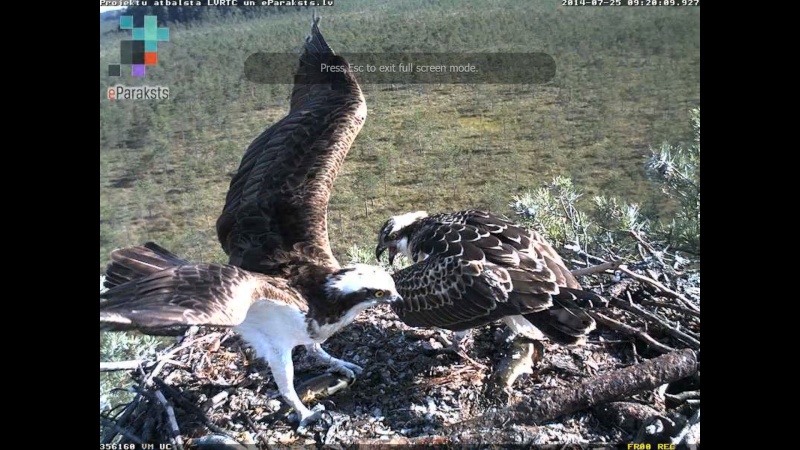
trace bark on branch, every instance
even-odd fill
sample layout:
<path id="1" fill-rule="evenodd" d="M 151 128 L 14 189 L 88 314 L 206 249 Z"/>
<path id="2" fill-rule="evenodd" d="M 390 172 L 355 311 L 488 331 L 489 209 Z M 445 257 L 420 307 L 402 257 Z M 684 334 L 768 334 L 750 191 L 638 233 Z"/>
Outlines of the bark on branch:
<path id="1" fill-rule="evenodd" d="M 654 358 L 640 364 L 602 374 L 575 387 L 560 388 L 530 398 L 510 407 L 487 413 L 480 417 L 455 424 L 442 434 L 487 426 L 499 427 L 511 421 L 530 424 L 541 423 L 607 402 L 619 400 L 638 392 L 654 389 L 659 386 L 691 375 L 697 371 L 697 362 L 695 353 L 688 348 Z"/>

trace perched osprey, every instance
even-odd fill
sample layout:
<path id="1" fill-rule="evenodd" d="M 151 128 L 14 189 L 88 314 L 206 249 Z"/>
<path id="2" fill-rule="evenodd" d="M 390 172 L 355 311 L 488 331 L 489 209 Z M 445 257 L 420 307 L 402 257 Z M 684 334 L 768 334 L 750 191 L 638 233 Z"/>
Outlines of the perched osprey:
<path id="1" fill-rule="evenodd" d="M 388 248 L 390 264 L 399 251 L 415 263 L 393 275 L 397 289 L 404 300 L 392 304 L 394 311 L 407 325 L 417 327 L 435 327 L 460 332 L 501 319 L 516 333 L 522 333 L 528 337 L 541 338 L 541 332 L 556 342 L 568 344 L 580 343 L 595 326 L 594 320 L 574 303 L 574 299 L 603 300 L 599 296 L 583 290 L 555 251 L 539 234 L 484 211 L 468 210 L 432 215 L 419 211 L 395 216 L 386 221 L 379 233 L 376 255 L 378 259 Z"/>
<path id="2" fill-rule="evenodd" d="M 101 295 L 100 312 L 101 329 L 116 330 L 139 329 L 148 332 L 197 325 L 233 327 L 269 365 L 281 393 L 297 412 L 302 426 L 319 417 L 319 411 L 310 411 L 300 400 L 293 385 L 292 348 L 302 344 L 316 357 L 351 377 L 362 369 L 354 364 L 330 356 L 319 345 L 366 309 L 376 304 L 400 300 L 391 276 L 380 267 L 363 265 L 342 268 L 332 254 L 327 233 L 327 206 L 334 180 L 351 145 L 364 124 L 367 111 L 363 94 L 345 59 L 334 54 L 322 36 L 315 17 L 296 73 L 289 114 L 252 141 L 230 185 L 225 205 L 217 223 L 218 238 L 229 257 L 229 264 L 191 263 L 154 244 L 114 251 L 105 282 L 110 289 Z M 324 70 L 335 65 L 342 70 Z"/>

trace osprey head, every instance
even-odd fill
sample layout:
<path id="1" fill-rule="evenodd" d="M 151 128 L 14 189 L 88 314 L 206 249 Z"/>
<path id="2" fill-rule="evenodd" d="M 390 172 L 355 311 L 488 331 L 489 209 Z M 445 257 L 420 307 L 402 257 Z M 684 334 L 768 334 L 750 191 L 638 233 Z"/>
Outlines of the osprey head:
<path id="1" fill-rule="evenodd" d="M 388 249 L 389 253 L 389 262 L 391 265 L 398 251 L 411 258 L 411 253 L 408 245 L 413 231 L 421 220 L 428 217 L 428 213 L 424 211 L 417 211 L 391 217 L 384 224 L 379 233 L 378 242 L 376 249 L 376 258 L 379 260 L 384 251 Z"/>
<path id="2" fill-rule="evenodd" d="M 389 303 L 402 300 L 396 289 L 394 281 L 390 274 L 381 267 L 363 264 L 356 264 L 341 269 L 328 276 L 326 290 L 329 297 L 348 304 L 350 308 L 358 306 L 362 310 L 374 305 L 382 303 Z"/>

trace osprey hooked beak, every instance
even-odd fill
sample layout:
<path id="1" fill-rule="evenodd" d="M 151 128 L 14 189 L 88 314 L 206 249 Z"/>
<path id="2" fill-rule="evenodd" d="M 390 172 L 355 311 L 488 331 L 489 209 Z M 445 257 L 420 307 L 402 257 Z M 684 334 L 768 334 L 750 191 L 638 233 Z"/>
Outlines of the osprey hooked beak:
<path id="1" fill-rule="evenodd" d="M 382 244 L 378 244 L 376 248 L 376 253 L 375 251 L 376 258 L 379 262 L 382 255 L 388 248 L 389 252 L 389 265 L 393 264 L 394 259 L 397 254 L 397 247 L 393 245 L 387 247 Z"/>

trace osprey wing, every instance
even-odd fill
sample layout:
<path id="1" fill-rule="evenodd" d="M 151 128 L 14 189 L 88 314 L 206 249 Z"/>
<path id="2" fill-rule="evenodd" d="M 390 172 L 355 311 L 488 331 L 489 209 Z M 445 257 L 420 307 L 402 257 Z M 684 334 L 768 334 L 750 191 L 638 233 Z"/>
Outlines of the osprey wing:
<path id="1" fill-rule="evenodd" d="M 542 235 L 534 230 L 527 229 L 509 220 L 481 210 L 467 210 L 448 214 L 443 214 L 439 220 L 447 223 L 472 225 L 482 232 L 487 232 L 520 253 L 528 256 L 531 261 L 542 262 L 555 276 L 556 283 L 560 286 L 576 289 L 580 289 L 580 284 L 567 268 L 562 259 L 551 245 L 546 241 Z"/>
<path id="2" fill-rule="evenodd" d="M 544 265 L 531 261 L 495 236 L 472 225 L 454 222 L 430 221 L 417 232 L 410 242 L 413 253 L 424 253 L 428 258 L 394 274 L 396 286 L 404 301 L 392 305 L 399 318 L 410 326 L 437 327 L 453 330 L 464 330 L 488 323 L 506 316 L 537 312 L 549 308 L 552 304 L 551 295 L 558 292 L 553 273 Z"/>
<path id="3" fill-rule="evenodd" d="M 101 329 L 114 331 L 131 329 L 150 330 L 167 329 L 179 326 L 204 325 L 209 326 L 235 326 L 243 322 L 252 303 L 260 299 L 268 299 L 294 305 L 306 311 L 308 307 L 302 297 L 283 280 L 249 272 L 230 265 L 216 264 L 191 264 L 172 267 L 117 286 L 100 294 L 100 317 Z"/>
<path id="4" fill-rule="evenodd" d="M 289 276 L 294 265 L 309 263 L 334 269 L 340 268 L 330 249 L 327 228 L 327 207 L 333 183 L 351 145 L 366 120 L 366 102 L 346 60 L 334 54 L 320 32 L 315 18 L 296 73 L 289 114 L 265 131 L 250 144 L 232 181 L 222 213 L 217 222 L 217 234 L 231 264 L 253 271 L 274 275 Z M 328 70 L 330 66 L 342 67 L 343 71 Z"/>

